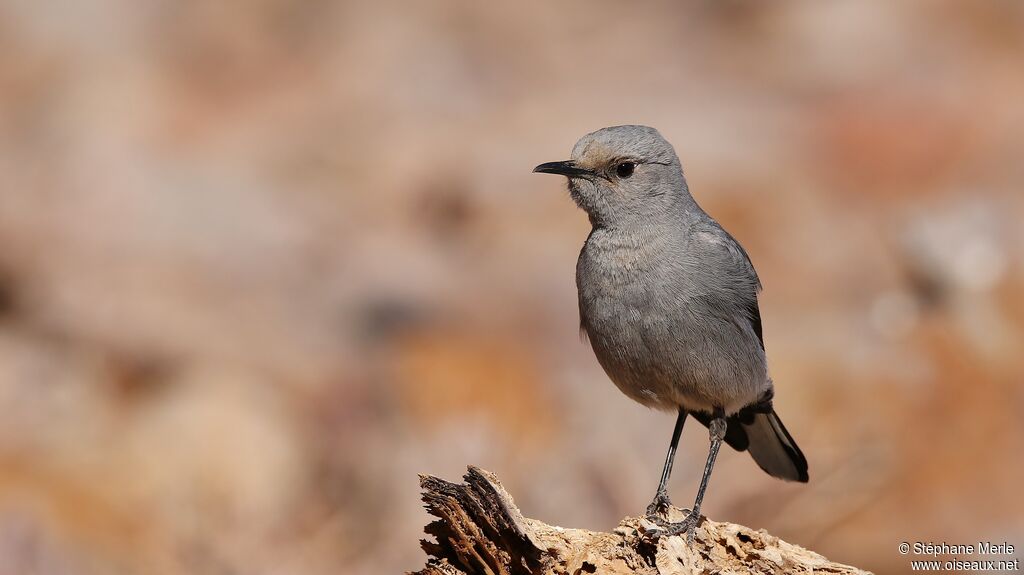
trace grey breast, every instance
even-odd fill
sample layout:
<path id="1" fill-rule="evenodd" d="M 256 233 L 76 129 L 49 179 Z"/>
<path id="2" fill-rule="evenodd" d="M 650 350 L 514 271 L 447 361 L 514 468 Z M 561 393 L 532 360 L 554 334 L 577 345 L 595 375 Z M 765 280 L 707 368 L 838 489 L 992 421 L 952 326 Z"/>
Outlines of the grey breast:
<path id="1" fill-rule="evenodd" d="M 586 331 L 600 364 L 619 389 L 629 397 L 649 407 L 675 410 L 679 405 L 691 410 L 708 411 L 723 407 L 729 414 L 756 400 L 770 383 L 767 379 L 764 352 L 736 293 L 756 298 L 756 275 L 750 280 L 732 270 L 719 269 L 733 266 L 730 246 L 722 245 L 713 225 L 708 231 L 692 230 L 688 233 L 627 234 L 608 230 L 594 230 L 581 252 L 577 268 L 581 326 Z"/>

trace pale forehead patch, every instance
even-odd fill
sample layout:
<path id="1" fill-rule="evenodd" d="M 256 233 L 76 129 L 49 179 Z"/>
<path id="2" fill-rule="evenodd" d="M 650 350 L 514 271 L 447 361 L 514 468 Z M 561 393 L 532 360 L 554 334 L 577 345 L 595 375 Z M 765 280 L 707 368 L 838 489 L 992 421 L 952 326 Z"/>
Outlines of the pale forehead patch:
<path id="1" fill-rule="evenodd" d="M 591 140 L 582 146 L 577 145 L 572 154 L 572 159 L 580 166 L 586 168 L 595 168 L 603 166 L 621 156 L 616 151 L 600 142 Z"/>
<path id="2" fill-rule="evenodd" d="M 670 144 L 654 129 L 649 127 L 628 125 L 605 128 L 586 135 L 579 140 L 573 148 L 572 159 L 582 166 L 593 167 L 609 163 L 613 160 L 626 157 L 634 157 L 640 159 L 670 163 L 675 159 L 675 153 Z"/>

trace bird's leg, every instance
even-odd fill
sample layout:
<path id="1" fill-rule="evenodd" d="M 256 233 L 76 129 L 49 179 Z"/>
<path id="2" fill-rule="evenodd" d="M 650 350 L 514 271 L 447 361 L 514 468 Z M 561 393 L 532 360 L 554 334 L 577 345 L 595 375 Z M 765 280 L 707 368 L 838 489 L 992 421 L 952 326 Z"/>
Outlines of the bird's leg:
<path id="1" fill-rule="evenodd" d="M 646 514 L 648 518 L 654 519 L 661 515 L 667 514 L 670 504 L 670 500 L 667 491 L 667 486 L 671 473 L 678 444 L 687 415 L 687 411 L 680 407 L 665 462 L 656 494 L 651 504 L 647 507 Z"/>
<path id="2" fill-rule="evenodd" d="M 718 452 L 727 430 L 727 424 L 722 410 L 717 410 L 709 424 L 710 446 L 708 457 L 699 489 L 692 509 L 683 521 L 673 525 L 668 530 L 668 535 L 674 535 L 686 532 L 688 543 L 692 543 L 695 529 L 700 520 L 700 509 Z"/>

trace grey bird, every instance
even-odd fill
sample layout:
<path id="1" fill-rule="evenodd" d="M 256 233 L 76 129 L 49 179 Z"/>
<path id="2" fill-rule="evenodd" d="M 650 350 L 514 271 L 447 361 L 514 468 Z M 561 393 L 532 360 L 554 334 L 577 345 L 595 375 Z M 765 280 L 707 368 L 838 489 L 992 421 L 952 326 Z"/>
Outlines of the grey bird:
<path id="1" fill-rule="evenodd" d="M 773 409 L 774 386 L 768 375 L 757 294 L 762 286 L 744 248 L 695 202 L 688 189 L 679 160 L 672 146 L 652 127 L 630 125 L 605 128 L 584 136 L 574 146 L 570 160 L 540 164 L 533 172 L 566 175 L 571 199 L 588 214 L 592 229 L 579 256 L 576 273 L 581 325 L 601 366 L 622 393 L 646 406 L 678 413 L 656 496 L 647 510 L 647 516 L 669 534 L 685 533 L 692 542 L 704 495 L 722 441 L 739 451 L 748 451 L 762 470 L 775 477 L 791 481 L 808 482 L 807 460 Z M 666 488 L 682 428 L 689 414 L 710 429 L 710 449 L 694 506 L 683 521 L 669 524 L 665 518 L 670 503 Z"/>

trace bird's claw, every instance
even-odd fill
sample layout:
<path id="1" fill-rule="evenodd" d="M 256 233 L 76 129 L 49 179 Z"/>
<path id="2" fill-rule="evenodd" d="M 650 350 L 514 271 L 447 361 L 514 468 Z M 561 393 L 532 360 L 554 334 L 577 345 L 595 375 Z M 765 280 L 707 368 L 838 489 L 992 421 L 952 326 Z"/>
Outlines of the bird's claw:
<path id="1" fill-rule="evenodd" d="M 646 508 L 646 517 L 656 524 L 660 522 L 660 517 L 666 517 L 671 505 L 670 499 L 666 492 L 662 491 L 659 491 L 650 505 Z"/>
<path id="2" fill-rule="evenodd" d="M 669 536 L 678 535 L 685 532 L 687 536 L 687 544 L 693 543 L 695 530 L 702 518 L 698 510 L 694 510 L 689 512 L 687 516 L 683 520 L 668 527 L 666 534 Z"/>
<path id="3" fill-rule="evenodd" d="M 692 544 L 694 539 L 695 529 L 700 524 L 702 517 L 698 509 L 689 512 L 685 518 L 681 521 L 673 523 L 668 522 L 658 517 L 651 518 L 651 521 L 657 525 L 656 534 L 657 537 L 679 535 L 686 532 L 687 544 Z"/>

